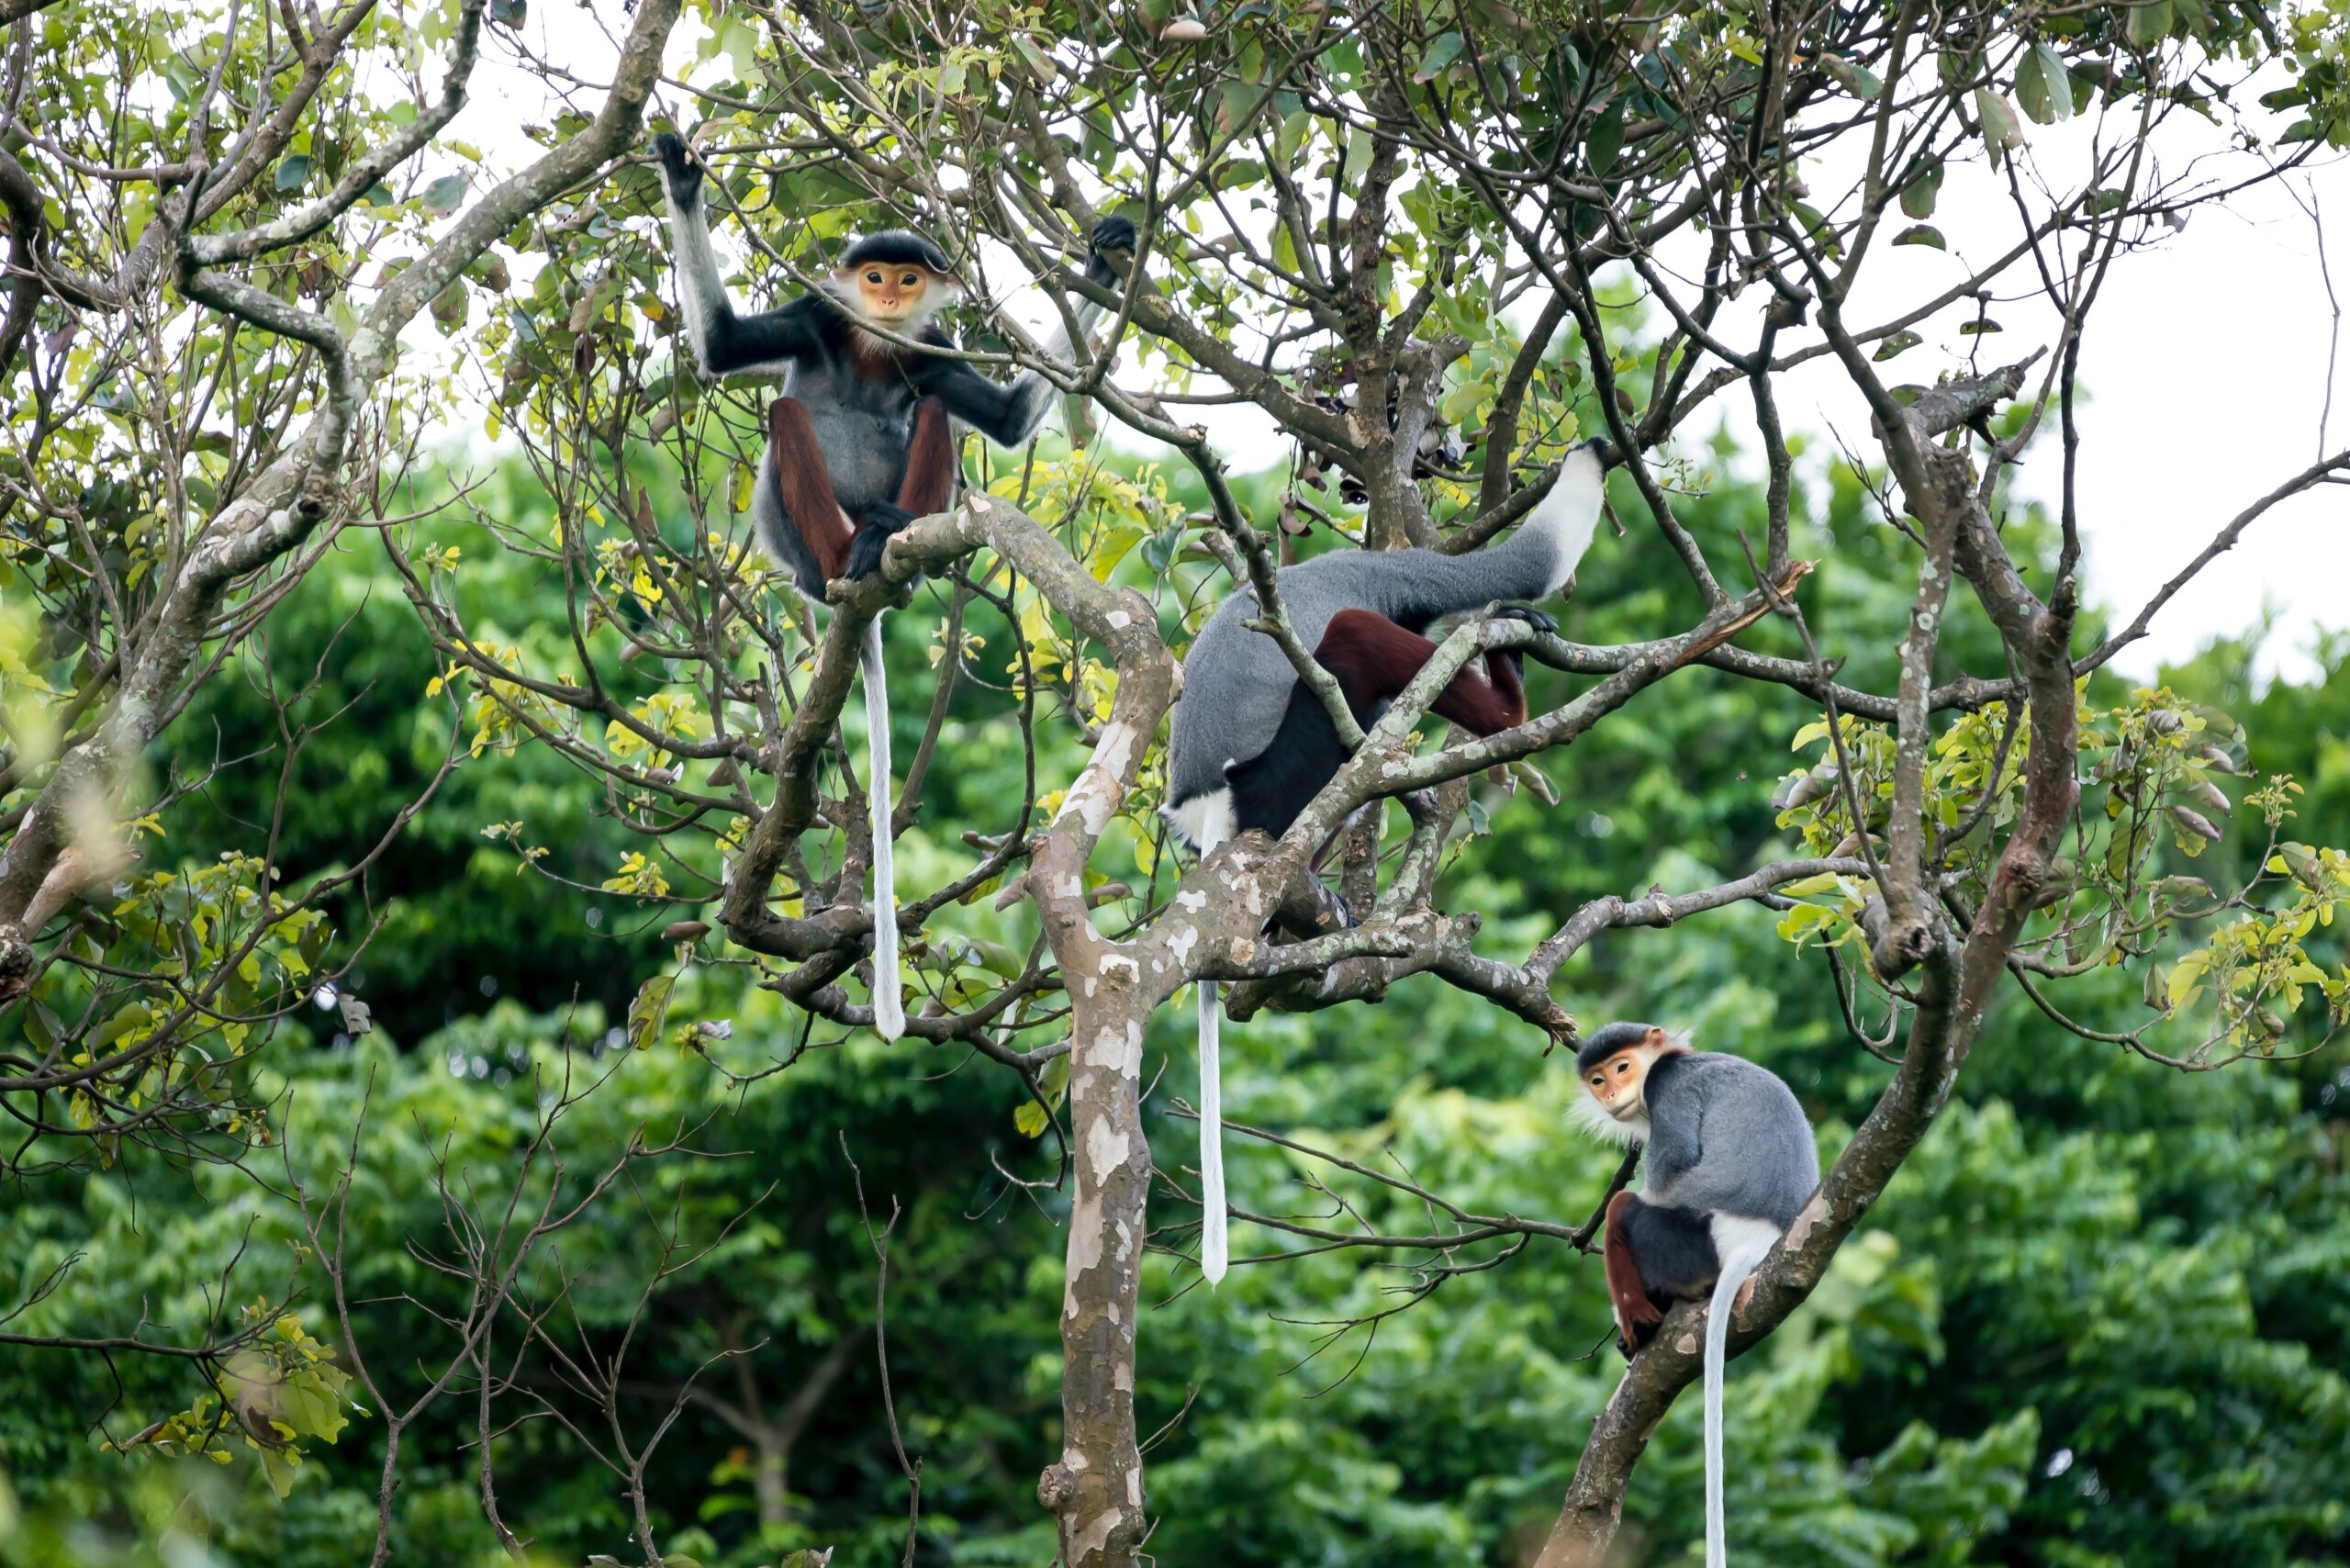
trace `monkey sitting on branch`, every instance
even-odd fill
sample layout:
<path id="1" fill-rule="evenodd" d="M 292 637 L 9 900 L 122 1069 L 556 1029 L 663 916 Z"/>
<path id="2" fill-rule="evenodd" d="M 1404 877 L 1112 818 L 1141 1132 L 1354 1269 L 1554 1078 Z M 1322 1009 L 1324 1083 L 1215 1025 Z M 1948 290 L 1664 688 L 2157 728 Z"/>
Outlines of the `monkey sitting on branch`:
<path id="1" fill-rule="evenodd" d="M 1654 1025 L 1617 1021 L 1590 1035 L 1577 1055 L 1577 1072 L 1588 1092 L 1574 1101 L 1574 1115 L 1596 1138 L 1620 1146 L 1643 1145 L 1646 1174 L 1643 1193 L 1618 1192 L 1606 1207 L 1606 1273 L 1625 1355 L 1635 1355 L 1675 1302 L 1707 1300 L 1704 1363 L 1707 1568 L 1725 1568 L 1722 1385 L 1730 1316 L 1740 1289 L 1809 1200 L 1820 1179 L 1814 1134 L 1791 1089 L 1768 1069 L 1724 1052 L 1699 1053 Z"/>
<path id="2" fill-rule="evenodd" d="M 1438 619 L 1507 601 L 1540 600 L 1564 588 L 1592 541 L 1602 511 L 1610 448 L 1595 438 L 1564 456 L 1550 490 L 1507 542 L 1458 556 L 1426 549 L 1335 552 L 1278 571 L 1275 587 L 1292 628 L 1337 682 L 1358 725 L 1368 728 L 1437 652 L 1425 631 Z M 1326 708 L 1273 638 L 1254 629 L 1257 596 L 1245 587 L 1220 605 L 1185 656 L 1183 694 L 1175 706 L 1169 739 L 1168 800 L 1162 810 L 1178 836 L 1202 856 L 1245 832 L 1280 838 L 1337 773 L 1349 755 Z M 1219 987 L 1206 979 L 1197 985 L 1203 1204 L 1202 1268 L 1212 1286 L 1226 1271 L 1228 1249 L 1221 1146 Z M 1463 669 L 1430 706 L 1436 715 L 1481 737 L 1516 726 L 1528 719 L 1520 655 L 1496 650 L 1485 655 L 1483 677 Z M 1550 631 L 1551 618 L 1523 604 L 1501 610 Z"/>
<path id="3" fill-rule="evenodd" d="M 1003 446 L 1017 446 L 1035 434 L 1058 389 L 1034 369 L 1001 385 L 953 356 L 954 343 L 932 319 L 963 292 L 946 255 L 928 241 L 905 230 L 876 232 L 851 243 L 824 286 L 776 308 L 745 316 L 729 299 L 711 245 L 702 197 L 703 162 L 683 140 L 665 132 L 653 138 L 667 200 L 685 333 L 703 375 L 781 375 L 784 386 L 767 411 L 768 440 L 751 501 L 754 532 L 767 554 L 787 566 L 811 607 L 823 604 L 827 580 L 867 577 L 879 568 L 888 539 L 920 516 L 946 510 L 961 480 L 954 425 L 968 424 Z M 893 811 L 881 622 L 878 614 L 869 627 L 860 660 L 867 707 L 873 873 L 874 1027 L 887 1040 L 904 1032 L 893 865 Z M 1085 275 L 1099 286 L 1116 282 L 1102 254 L 1135 248 L 1134 225 L 1115 217 L 1096 226 Z M 1068 359 L 1071 343 L 1064 326 L 1046 348 L 1050 358 Z M 1089 299 L 1078 312 L 1080 334 L 1098 319 L 1102 307 Z"/>

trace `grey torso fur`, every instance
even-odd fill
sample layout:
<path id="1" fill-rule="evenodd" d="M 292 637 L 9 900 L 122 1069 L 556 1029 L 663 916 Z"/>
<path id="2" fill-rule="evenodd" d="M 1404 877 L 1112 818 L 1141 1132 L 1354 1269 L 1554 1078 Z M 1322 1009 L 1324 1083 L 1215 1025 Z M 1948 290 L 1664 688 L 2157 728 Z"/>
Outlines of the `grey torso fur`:
<path id="1" fill-rule="evenodd" d="M 1649 1070 L 1645 1092 L 1650 1114 L 1643 1193 L 1655 1204 L 1770 1221 L 1782 1231 L 1789 1225 L 1819 1182 L 1818 1164 L 1811 1129 L 1791 1090 L 1774 1073 L 1740 1057 L 1718 1051 L 1665 1056 Z"/>
<path id="2" fill-rule="evenodd" d="M 1345 608 L 1363 608 L 1412 625 L 1499 600 L 1539 600 L 1557 591 L 1572 573 L 1593 534 L 1604 478 L 1599 460 L 1579 451 L 1565 460 L 1570 466 L 1516 533 L 1502 543 L 1455 556 L 1418 548 L 1396 552 L 1339 550 L 1279 571 L 1276 580 L 1292 624 L 1305 648 L 1317 647 L 1331 618 Z M 1219 606 L 1184 659 L 1185 697 L 1175 704 L 1169 740 L 1169 806 L 1224 789 L 1225 767 L 1255 758 L 1278 731 L 1297 677 L 1274 640 L 1247 627 L 1259 614 L 1253 592 L 1242 588 Z"/>
<path id="3" fill-rule="evenodd" d="M 793 364 L 779 391 L 805 405 L 820 449 L 823 452 L 834 495 L 853 518 L 875 503 L 894 500 L 901 476 L 901 456 L 909 444 L 915 397 L 899 375 L 873 377 L 861 375 L 854 364 L 845 357 L 804 360 Z"/>

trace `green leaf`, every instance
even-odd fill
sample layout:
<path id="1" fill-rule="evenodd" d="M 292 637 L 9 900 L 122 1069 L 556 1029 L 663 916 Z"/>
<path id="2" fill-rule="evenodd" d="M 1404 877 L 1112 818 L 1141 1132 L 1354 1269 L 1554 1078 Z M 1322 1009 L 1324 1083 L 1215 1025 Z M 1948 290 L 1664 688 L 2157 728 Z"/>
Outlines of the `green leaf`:
<path id="1" fill-rule="evenodd" d="M 1891 360 L 1917 346 L 1923 341 L 1919 333 L 1906 330 L 1895 333 L 1886 339 L 1872 356 L 1873 360 L 1880 363 Z"/>
<path id="2" fill-rule="evenodd" d="M 1463 46 L 1462 35 L 1457 31 L 1446 31 L 1431 41 L 1415 73 L 1414 81 L 1426 84 L 1443 71 L 1460 53 Z"/>
<path id="3" fill-rule="evenodd" d="M 1618 98 L 1599 116 L 1585 139 L 1584 151 L 1589 167 L 1595 173 L 1605 173 L 1614 162 L 1622 144 L 1626 111 L 1625 100 Z"/>
<path id="4" fill-rule="evenodd" d="M 1963 336 L 1986 335 L 2003 331 L 2002 326 L 1994 319 L 1986 318 L 1961 325 L 1958 332 Z"/>
<path id="5" fill-rule="evenodd" d="M 527 16 L 527 0 L 492 0 L 489 11 L 491 21 L 518 30 L 525 22 Z"/>
<path id="6" fill-rule="evenodd" d="M 1482 402 L 1494 396 L 1494 389 L 1482 380 L 1471 379 L 1457 387 L 1444 398 L 1439 407 L 1439 415 L 1446 423 L 1456 425 L 1463 423 L 1476 412 Z"/>
<path id="7" fill-rule="evenodd" d="M 2069 72 L 2062 59 L 2051 45 L 2042 42 L 2034 46 L 2031 56 L 2040 62 L 2041 73 L 2047 84 L 2051 108 L 2057 122 L 2070 119 L 2076 111 L 2075 87 Z"/>
<path id="8" fill-rule="evenodd" d="M 1049 1124 L 1049 1118 L 1044 1107 L 1032 1098 L 1015 1107 L 1014 1117 L 1015 1127 L 1024 1136 L 1032 1138 L 1040 1137 Z"/>
<path id="9" fill-rule="evenodd" d="M 467 294 L 463 279 L 455 279 L 431 302 L 431 312 L 436 324 L 445 336 L 464 329 L 467 317 Z"/>
<path id="10" fill-rule="evenodd" d="M 1883 82 L 1872 73 L 1833 53 L 1822 53 L 1818 62 L 1821 70 L 1849 94 L 1863 101 L 1874 101 L 1882 94 Z"/>
<path id="11" fill-rule="evenodd" d="M 657 1037 L 666 1019 L 677 978 L 672 974 L 657 975 L 644 982 L 628 1010 L 626 1025 L 627 1038 L 631 1045 L 641 1049 L 651 1046 Z"/>
<path id="12" fill-rule="evenodd" d="M 1903 230 L 1892 241 L 1894 246 L 1920 245 L 1946 251 L 1947 245 L 1944 237 L 1939 230 L 1930 225 L 1919 223 Z"/>
<path id="13" fill-rule="evenodd" d="M 1040 84 L 1049 86 L 1058 77 L 1058 66 L 1041 48 L 1024 34 L 1013 36 L 1013 48 Z"/>
<path id="14" fill-rule="evenodd" d="M 1915 172 L 1901 192 L 1900 202 L 1902 209 L 1908 218 L 1921 220 L 1931 216 L 1935 208 L 1939 189 L 1943 178 L 1944 167 L 1940 160 L 1935 160 Z"/>
<path id="15" fill-rule="evenodd" d="M 428 209 L 437 216 L 446 217 L 456 210 L 463 201 L 469 185 L 468 177 L 461 174 L 452 174 L 435 180 L 423 191 L 422 199 Z"/>
<path id="16" fill-rule="evenodd" d="M 2171 0 L 2154 0 L 2150 4 L 2135 5 L 2129 9 L 2125 35 L 2132 48 L 2145 50 L 2158 43 L 2170 32 L 2173 17 Z"/>
<path id="17" fill-rule="evenodd" d="M 2003 96 L 1987 84 L 1975 90 L 1974 100 L 1985 143 L 1995 165 L 2004 154 L 2013 151 L 2024 143 L 2021 124 L 2013 108 Z"/>
<path id="18" fill-rule="evenodd" d="M 274 178 L 274 188 L 280 192 L 291 193 L 300 190 L 308 181 L 313 162 L 308 154 L 294 154 L 284 159 L 277 167 Z"/>
<path id="19" fill-rule="evenodd" d="M 2052 124 L 2056 117 L 2051 102 L 2051 95 L 2037 50 L 2025 51 L 2017 66 L 2014 82 L 2016 100 L 2026 117 L 2037 124 Z"/>

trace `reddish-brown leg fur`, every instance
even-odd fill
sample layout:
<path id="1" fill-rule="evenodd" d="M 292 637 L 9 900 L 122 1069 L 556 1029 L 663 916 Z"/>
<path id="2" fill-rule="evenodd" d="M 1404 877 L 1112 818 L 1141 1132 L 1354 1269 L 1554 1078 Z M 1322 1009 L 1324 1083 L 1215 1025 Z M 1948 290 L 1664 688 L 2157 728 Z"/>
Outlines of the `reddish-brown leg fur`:
<path id="1" fill-rule="evenodd" d="M 1605 1274 L 1626 1354 L 1635 1351 L 1642 1341 L 1642 1329 L 1662 1322 L 1662 1314 L 1648 1295 L 1628 1239 L 1627 1211 L 1639 1200 L 1630 1192 L 1618 1192 L 1610 1199 L 1606 1211 L 1606 1232 L 1604 1249 Z"/>
<path id="2" fill-rule="evenodd" d="M 1315 655 L 1337 681 L 1360 717 L 1378 701 L 1396 697 L 1436 652 L 1437 644 L 1373 611 L 1349 609 L 1334 614 Z M 1486 655 L 1487 680 L 1466 670 L 1456 676 L 1430 707 L 1435 714 L 1480 736 L 1524 723 L 1527 714 L 1523 688 L 1515 667 L 1500 654 Z"/>
<path id="3" fill-rule="evenodd" d="M 917 518 L 944 510 L 951 501 L 957 475 L 957 453 L 946 407 L 942 399 L 928 396 L 916 405 L 904 474 L 896 504 Z"/>
<path id="4" fill-rule="evenodd" d="M 806 407 L 794 398 L 778 398 L 768 409 L 769 457 L 784 506 L 793 526 L 818 562 L 827 581 L 841 576 L 847 559 L 852 535 L 832 487 L 821 448 L 817 443 Z"/>

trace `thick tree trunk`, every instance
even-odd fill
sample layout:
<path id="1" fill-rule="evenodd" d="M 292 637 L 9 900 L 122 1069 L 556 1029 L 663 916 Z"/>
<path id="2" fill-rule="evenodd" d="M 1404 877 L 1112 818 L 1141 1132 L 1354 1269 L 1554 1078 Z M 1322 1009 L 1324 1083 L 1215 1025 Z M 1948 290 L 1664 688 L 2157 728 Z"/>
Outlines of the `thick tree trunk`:
<path id="1" fill-rule="evenodd" d="M 1141 1120 L 1141 1047 L 1148 1006 L 1133 963 L 1116 952 L 1104 953 L 1097 994 L 1075 1007 L 1069 1099 L 1075 1191 L 1069 1225 L 1062 1313 L 1064 1449 L 1039 1483 L 1039 1497 L 1058 1518 L 1062 1560 L 1071 1568 L 1121 1568 L 1133 1562 L 1145 1531 L 1143 1473 L 1136 1438 L 1134 1375 L 1139 1292 L 1151 1159 Z"/>

